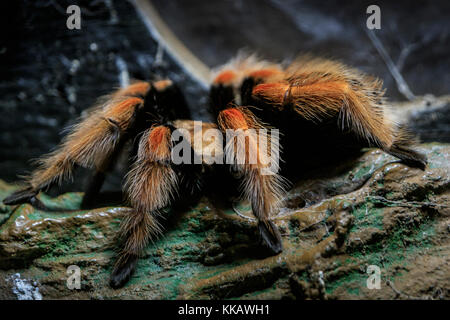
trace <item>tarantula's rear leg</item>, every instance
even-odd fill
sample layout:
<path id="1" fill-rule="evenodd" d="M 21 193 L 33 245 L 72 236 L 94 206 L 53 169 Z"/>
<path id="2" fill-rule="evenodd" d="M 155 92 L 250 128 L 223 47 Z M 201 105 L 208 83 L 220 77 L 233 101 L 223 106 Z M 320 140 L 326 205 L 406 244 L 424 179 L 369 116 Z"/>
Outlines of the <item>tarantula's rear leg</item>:
<path id="1" fill-rule="evenodd" d="M 220 112 L 218 119 L 218 123 L 221 130 L 225 131 L 227 135 L 226 155 L 227 159 L 227 163 L 233 162 L 232 168 L 242 174 L 242 189 L 244 197 L 251 201 L 253 213 L 258 220 L 258 225 L 261 236 L 264 242 L 275 255 L 282 251 L 282 242 L 280 234 L 276 226 L 270 219 L 270 215 L 276 212 L 280 205 L 285 190 L 283 178 L 277 173 L 278 169 L 278 162 L 274 162 L 273 159 L 278 156 L 278 137 L 269 137 L 264 129 L 266 129 L 252 113 L 246 108 L 241 107 L 226 109 Z M 229 135 L 234 135 L 231 139 Z"/>
<path id="2" fill-rule="evenodd" d="M 339 127 L 343 130 L 350 129 L 358 137 L 370 145 L 378 147 L 402 160 L 407 164 L 414 167 L 424 168 L 427 162 L 426 157 L 413 149 L 414 141 L 404 128 L 402 128 L 392 121 L 383 103 L 383 94 L 381 82 L 360 74 L 350 69 L 343 72 L 345 66 L 332 62 L 328 62 L 326 70 L 312 69 L 304 72 L 300 70 L 292 74 L 285 82 L 259 84 L 252 89 L 252 98 L 269 104 L 281 110 L 291 108 L 303 118 L 319 123 L 325 119 L 337 117 Z"/>
<path id="3" fill-rule="evenodd" d="M 138 259 L 149 240 L 157 236 L 162 231 L 156 219 L 159 214 L 158 210 L 168 205 L 177 189 L 177 175 L 171 165 L 171 130 L 164 126 L 155 126 L 145 132 L 140 140 L 137 159 L 127 176 L 125 188 L 132 210 L 122 221 L 120 232 L 122 242 L 110 280 L 111 286 L 115 288 L 123 286 L 131 277 Z"/>
<path id="4" fill-rule="evenodd" d="M 427 164 L 427 159 L 425 155 L 418 152 L 414 149 L 415 144 L 417 143 L 416 139 L 409 131 L 406 127 L 402 126 L 395 126 L 396 131 L 394 140 L 391 146 L 384 151 L 402 160 L 407 165 L 412 167 L 416 167 L 424 170 Z"/>

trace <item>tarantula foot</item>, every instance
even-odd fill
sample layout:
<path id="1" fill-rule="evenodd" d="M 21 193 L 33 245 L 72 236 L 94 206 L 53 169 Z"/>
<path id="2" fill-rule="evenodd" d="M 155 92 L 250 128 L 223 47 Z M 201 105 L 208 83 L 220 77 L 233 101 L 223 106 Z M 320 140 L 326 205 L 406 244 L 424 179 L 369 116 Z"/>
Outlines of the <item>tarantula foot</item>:
<path id="1" fill-rule="evenodd" d="M 417 168 L 423 171 L 425 170 L 428 163 L 426 158 L 424 158 L 422 159 L 409 161 L 405 160 L 403 160 L 404 163 L 409 166 L 415 168 Z"/>
<path id="2" fill-rule="evenodd" d="M 418 168 L 422 170 L 423 171 L 425 170 L 428 163 L 427 157 L 424 155 L 414 151 L 410 151 L 411 155 L 412 153 L 412 158 L 410 159 L 402 159 L 403 162 L 407 165 L 414 168 Z"/>
<path id="3" fill-rule="evenodd" d="M 110 286 L 115 289 L 123 287 L 127 283 L 131 277 L 135 269 L 138 260 L 138 256 L 134 255 L 130 255 L 125 258 L 119 258 L 119 260 L 116 264 L 111 274 L 110 279 Z"/>
<path id="4" fill-rule="evenodd" d="M 390 148 L 389 153 L 399 158 L 405 164 L 411 167 L 418 168 L 422 170 L 425 170 L 428 161 L 426 156 L 414 150 L 404 146 L 399 145 L 395 145 Z"/>
<path id="5" fill-rule="evenodd" d="M 13 205 L 25 203 L 32 203 L 38 193 L 30 187 L 27 187 L 27 188 L 19 190 L 13 193 L 9 196 L 4 199 L 3 202 L 6 205 Z"/>
<path id="6" fill-rule="evenodd" d="M 282 252 L 282 241 L 280 233 L 278 229 L 275 224 L 271 221 L 259 221 L 258 226 L 260 233 L 261 238 L 265 246 L 267 246 L 270 251 L 275 255 L 276 255 Z"/>

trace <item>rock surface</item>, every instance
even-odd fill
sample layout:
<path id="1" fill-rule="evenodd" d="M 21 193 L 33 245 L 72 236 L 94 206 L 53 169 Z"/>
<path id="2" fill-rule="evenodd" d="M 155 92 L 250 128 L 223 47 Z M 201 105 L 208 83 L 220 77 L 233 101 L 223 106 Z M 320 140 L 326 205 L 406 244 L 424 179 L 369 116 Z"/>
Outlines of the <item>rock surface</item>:
<path id="1" fill-rule="evenodd" d="M 129 209 L 124 207 L 108 207 L 91 210 L 77 210 L 82 198 L 82 193 L 66 193 L 54 199 L 40 193 L 40 200 L 56 211 L 42 212 L 27 204 L 18 206 L 0 206 L 0 298 L 87 299 L 215 299 L 219 298 L 256 299 L 289 299 L 296 298 L 329 299 L 398 299 L 419 298 L 450 299 L 450 203 L 449 199 L 450 145 L 433 143 L 421 145 L 421 149 L 428 155 L 429 165 L 425 171 L 409 168 L 377 149 L 371 149 L 353 163 L 324 170 L 326 177 L 314 173 L 291 190 L 287 196 L 286 206 L 274 220 L 283 235 L 284 252 L 268 258 L 258 242 L 257 230 L 246 203 L 238 204 L 239 214 L 230 209 L 223 212 L 215 210 L 206 198 L 188 212 L 168 212 L 165 235 L 147 247 L 145 256 L 139 261 L 137 271 L 125 287 L 118 290 L 109 289 L 108 279 L 112 261 L 114 240 L 120 219 Z M 67 270 L 73 264 L 81 269 L 81 289 L 68 289 L 67 280 L 70 275 Z M 381 273 L 380 289 L 368 289 L 368 266 L 377 266 Z M 10 193 L 16 186 L 0 183 L 0 200 Z"/>

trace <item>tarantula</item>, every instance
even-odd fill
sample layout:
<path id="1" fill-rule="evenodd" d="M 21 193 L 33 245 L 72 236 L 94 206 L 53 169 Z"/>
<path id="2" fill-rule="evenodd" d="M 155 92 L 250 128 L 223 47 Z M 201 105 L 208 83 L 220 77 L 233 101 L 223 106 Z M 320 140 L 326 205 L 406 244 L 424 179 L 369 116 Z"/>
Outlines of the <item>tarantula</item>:
<path id="1" fill-rule="evenodd" d="M 407 131 L 392 120 L 385 105 L 381 81 L 334 61 L 308 57 L 299 58 L 287 66 L 250 57 L 236 59 L 216 70 L 210 87 L 210 110 L 216 123 L 202 123 L 202 129 L 218 129 L 224 137 L 229 129 L 236 130 L 236 139 L 231 139 L 215 156 L 229 158 L 227 166 L 213 163 L 201 155 L 205 148 L 211 147 L 211 140 L 203 138 L 204 145 L 199 147 L 191 142 L 195 137 L 194 126 L 186 102 L 179 88 L 170 80 L 147 82 L 140 81 L 114 92 L 99 105 L 90 109 L 71 130 L 57 149 L 40 160 L 40 166 L 27 178 L 25 188 L 14 193 L 5 199 L 4 203 L 10 205 L 26 202 L 42 206 L 36 196 L 44 188 L 72 177 L 75 165 L 95 169 L 94 177 L 84 196 L 83 207 L 94 204 L 106 173 L 112 166 L 127 141 L 132 141 L 130 169 L 125 179 L 124 192 L 132 209 L 122 222 L 120 230 L 121 243 L 110 281 L 111 287 L 120 287 L 128 281 L 147 242 L 161 232 L 157 218 L 161 210 L 179 200 L 191 196 L 201 190 L 218 201 L 238 181 L 241 194 L 250 201 L 253 213 L 257 219 L 261 239 L 274 255 L 282 251 L 282 241 L 279 231 L 270 218 L 280 207 L 287 188 L 285 177 L 293 179 L 302 171 L 315 166 L 320 166 L 332 159 L 355 153 L 364 147 L 377 147 L 409 164 L 423 169 L 426 165 L 425 156 L 413 150 L 414 141 Z M 193 164 L 175 164 L 171 156 L 174 146 L 172 133 L 178 129 L 184 129 L 182 138 L 189 142 L 192 153 L 189 157 L 201 159 Z M 281 169 L 276 164 L 267 175 L 267 144 L 283 147 Z M 265 128 L 278 128 L 281 134 L 279 138 L 270 137 L 266 144 L 259 142 Z M 251 153 L 256 154 L 256 161 L 250 161 Z M 252 134 L 246 133 L 253 128 Z"/>

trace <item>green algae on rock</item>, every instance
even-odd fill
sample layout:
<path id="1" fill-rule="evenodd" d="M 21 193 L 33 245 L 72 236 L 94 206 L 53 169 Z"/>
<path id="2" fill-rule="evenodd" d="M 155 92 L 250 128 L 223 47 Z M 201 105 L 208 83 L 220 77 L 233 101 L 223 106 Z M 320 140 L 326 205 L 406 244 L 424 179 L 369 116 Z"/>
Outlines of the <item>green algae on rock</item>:
<path id="1" fill-rule="evenodd" d="M 292 189 L 287 196 L 286 207 L 274 219 L 283 235 L 284 252 L 279 255 L 268 257 L 258 241 L 256 226 L 246 203 L 239 203 L 239 215 L 231 209 L 224 212 L 217 211 L 206 199 L 187 212 L 171 212 L 165 222 L 166 232 L 162 238 L 149 245 L 130 282 L 123 289 L 113 290 L 108 286 L 117 229 L 121 218 L 129 209 L 125 207 L 109 207 L 92 210 L 79 210 L 82 193 L 68 193 L 53 199 L 41 193 L 39 199 L 49 207 L 62 209 L 49 212 L 38 210 L 29 205 L 0 206 L 0 286 L 4 298 L 18 298 L 13 288 L 18 273 L 22 279 L 35 283 L 44 299 L 64 298 L 95 299 L 209 299 L 214 298 L 237 299 L 325 298 L 329 299 L 426 298 L 449 298 L 450 279 L 449 224 L 449 174 L 450 146 L 443 144 L 425 144 L 420 147 L 429 157 L 429 166 L 423 171 L 405 166 L 379 150 L 369 150 L 355 162 L 327 170 L 327 177 L 311 175 Z M 71 265 L 79 266 L 81 271 L 81 290 L 71 290 L 66 286 L 67 268 Z M 368 265 L 378 266 L 381 271 L 381 290 L 372 290 L 367 287 Z M 15 188 L 1 181 L 0 194 L 1 200 Z"/>

